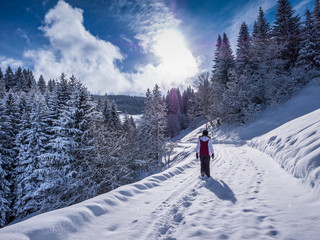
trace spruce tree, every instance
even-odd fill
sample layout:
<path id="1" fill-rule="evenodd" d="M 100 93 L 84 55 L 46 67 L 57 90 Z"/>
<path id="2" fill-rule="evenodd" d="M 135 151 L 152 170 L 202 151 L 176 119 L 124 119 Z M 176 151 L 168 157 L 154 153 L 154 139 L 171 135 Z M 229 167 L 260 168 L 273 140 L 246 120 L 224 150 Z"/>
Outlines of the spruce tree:
<path id="1" fill-rule="evenodd" d="M 320 70 L 320 60 L 319 63 L 316 59 L 320 57 L 320 50 L 317 43 L 316 36 L 316 31 L 313 20 L 312 19 L 312 13 L 307 9 L 305 13 L 305 19 L 304 24 L 302 30 L 302 37 L 303 41 L 301 42 L 301 46 L 299 52 L 299 56 L 297 60 L 297 66 L 301 67 L 305 70 L 307 71 L 314 70 Z"/>
<path id="2" fill-rule="evenodd" d="M 319 43 L 320 41 L 320 5 L 319 0 L 315 0 L 314 6 L 313 17 L 313 22 L 315 29 L 316 34 L 317 32 L 317 39 Z"/>
<path id="3" fill-rule="evenodd" d="M 42 208 L 46 198 L 42 193 L 40 189 L 41 185 L 44 183 L 45 177 L 44 173 L 45 171 L 45 165 L 42 157 L 46 152 L 46 146 L 48 141 L 48 137 L 46 133 L 47 126 L 46 121 L 46 106 L 45 99 L 41 96 L 38 95 L 31 98 L 27 95 L 21 102 L 25 102 L 21 121 L 19 125 L 19 132 L 16 139 L 16 144 L 18 147 L 17 164 L 15 182 L 15 199 L 13 207 L 16 218 L 21 218 L 38 211 Z"/>
<path id="4" fill-rule="evenodd" d="M 10 117 L 6 114 L 4 101 L 0 98 L 0 122 L 1 120 L 0 129 L 0 228 L 6 225 L 11 215 L 11 209 L 12 199 L 11 190 L 12 182 L 10 176 L 12 173 L 12 169 L 7 167 L 12 165 L 12 149 L 8 148 L 8 141 L 12 140 L 10 133 Z"/>
<path id="5" fill-rule="evenodd" d="M 270 25 L 265 16 L 263 10 L 260 6 L 258 17 L 254 24 L 252 35 L 252 59 L 255 66 L 254 69 L 256 69 L 260 67 L 259 65 L 265 60 L 268 48 L 268 46 L 270 43 Z"/>
<path id="6" fill-rule="evenodd" d="M 17 67 L 19 68 L 15 71 L 14 75 L 14 79 L 13 81 L 14 83 L 14 87 L 12 84 L 11 89 L 14 91 L 22 91 L 23 89 L 23 83 L 25 82 L 23 73 L 21 67 Z"/>
<path id="7" fill-rule="evenodd" d="M 318 50 L 318 54 L 315 56 L 314 61 L 318 69 L 319 69 L 320 63 L 320 56 L 319 52 L 320 46 L 320 5 L 319 0 L 315 0 L 313 16 L 313 23 L 315 36 L 316 44 L 317 44 L 316 47 Z"/>
<path id="8" fill-rule="evenodd" d="M 146 95 L 146 102 L 140 126 L 138 132 L 138 139 L 141 151 L 139 155 L 142 161 L 146 171 L 148 171 L 152 168 L 159 166 L 163 152 L 164 143 L 166 138 L 167 122 L 166 115 L 167 117 L 166 103 L 162 99 L 160 90 L 158 85 L 156 85 L 152 92 L 148 89 Z"/>
<path id="9" fill-rule="evenodd" d="M 38 88 L 41 93 L 44 94 L 46 90 L 46 87 L 47 89 L 46 83 L 43 77 L 43 75 L 40 75 L 39 79 L 37 83 Z"/>
<path id="10" fill-rule="evenodd" d="M 230 44 L 229 40 L 226 34 L 224 32 L 222 40 L 219 34 L 219 36 L 216 45 L 215 57 L 213 69 L 213 78 L 222 83 L 225 84 L 230 80 L 230 71 L 235 65 L 234 58 Z"/>
<path id="11" fill-rule="evenodd" d="M 6 91 L 6 87 L 4 78 L 3 74 L 1 70 L 1 67 L 0 70 L 0 99 L 4 98 Z"/>
<path id="12" fill-rule="evenodd" d="M 251 39 L 249 34 L 249 30 L 247 25 L 244 21 L 241 25 L 237 42 L 236 59 L 236 64 L 237 72 L 241 74 L 242 73 L 246 70 L 249 70 L 251 63 Z"/>
<path id="13" fill-rule="evenodd" d="M 168 119 L 168 133 L 169 137 L 173 137 L 176 136 L 181 129 L 180 119 L 179 118 L 181 114 L 180 100 L 179 99 L 178 89 L 174 88 L 173 88 L 168 92 L 167 99 Z"/>
<path id="14" fill-rule="evenodd" d="M 294 16 L 295 11 L 288 0 L 277 0 L 277 6 L 275 20 L 272 30 L 273 39 L 277 45 L 281 46 L 280 53 L 280 58 L 286 61 L 285 66 L 284 66 L 286 70 L 293 66 L 297 58 L 298 54 L 298 48 L 300 41 L 300 18 L 298 15 Z"/>
<path id="15" fill-rule="evenodd" d="M 14 74 L 11 67 L 9 66 L 8 66 L 5 72 L 4 78 L 6 89 L 6 91 L 8 91 L 14 87 L 12 86 L 15 86 L 14 78 Z"/>

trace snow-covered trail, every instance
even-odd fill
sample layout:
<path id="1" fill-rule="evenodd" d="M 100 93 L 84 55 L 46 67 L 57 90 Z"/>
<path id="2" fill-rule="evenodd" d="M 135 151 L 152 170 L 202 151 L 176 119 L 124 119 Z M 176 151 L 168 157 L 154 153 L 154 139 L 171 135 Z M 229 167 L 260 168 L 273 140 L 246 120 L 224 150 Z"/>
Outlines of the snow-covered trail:
<path id="1" fill-rule="evenodd" d="M 199 178 L 199 161 L 195 159 L 194 151 L 199 130 L 195 130 L 178 143 L 173 155 L 178 164 L 163 172 L 147 178 L 139 182 L 121 187 L 115 190 L 71 207 L 43 214 L 0 230 L 0 239 L 31 239 L 35 240 L 82 239 L 113 239 L 117 240 L 128 239 L 136 240 L 165 239 L 169 240 L 204 239 L 255 239 L 318 240 L 320 235 L 320 195 L 287 173 L 269 156 L 244 144 L 214 144 L 216 159 L 211 162 L 211 170 L 212 178 Z"/>
<path id="2" fill-rule="evenodd" d="M 195 140 L 192 144 L 187 141 L 177 146 L 191 153 L 184 163 L 165 172 L 154 176 L 146 181 L 123 187 L 116 194 L 103 200 L 110 206 L 103 211 L 96 206 L 96 210 L 92 207 L 96 217 L 89 223 L 64 236 L 64 239 L 181 239 L 298 239 L 314 240 L 319 239 L 320 234 L 319 195 L 288 174 L 267 155 L 244 145 L 215 145 L 217 159 L 211 162 L 212 177 L 208 179 L 199 179 L 199 162 L 194 157 Z"/>

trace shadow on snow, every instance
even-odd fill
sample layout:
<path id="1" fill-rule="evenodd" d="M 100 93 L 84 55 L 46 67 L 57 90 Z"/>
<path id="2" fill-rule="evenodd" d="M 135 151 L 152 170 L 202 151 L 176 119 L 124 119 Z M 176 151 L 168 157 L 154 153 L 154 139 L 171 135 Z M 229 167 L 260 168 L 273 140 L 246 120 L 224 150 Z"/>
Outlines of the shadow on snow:
<path id="1" fill-rule="evenodd" d="M 237 201 L 237 200 L 233 192 L 227 184 L 222 180 L 216 180 L 211 177 L 207 179 L 205 185 L 204 183 L 204 187 L 205 187 L 214 193 L 219 199 L 224 200 L 230 201 L 235 204 Z"/>

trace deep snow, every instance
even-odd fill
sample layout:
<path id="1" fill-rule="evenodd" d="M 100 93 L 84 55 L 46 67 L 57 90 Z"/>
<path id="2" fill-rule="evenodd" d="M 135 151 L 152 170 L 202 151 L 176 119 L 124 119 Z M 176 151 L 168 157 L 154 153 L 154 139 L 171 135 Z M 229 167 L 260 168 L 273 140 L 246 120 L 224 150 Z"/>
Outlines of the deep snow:
<path id="1" fill-rule="evenodd" d="M 161 173 L 149 177 L 139 182 L 121 187 L 108 193 L 69 207 L 36 216 L 19 223 L 0 229 L 0 240 L 9 240 L 32 239 L 36 240 L 81 239 L 182 239 L 255 239 L 318 240 L 320 235 L 320 206 L 319 175 L 319 155 L 320 89 L 319 84 L 314 82 L 297 96 L 278 108 L 271 108 L 265 112 L 254 122 L 245 126 L 233 129 L 225 127 L 213 131 L 216 159 L 211 162 L 211 178 L 199 178 L 199 161 L 195 159 L 195 147 L 201 128 L 196 129 L 177 142 L 171 156 L 174 163 L 172 167 Z M 315 188 L 308 186 L 313 180 Z M 300 176 L 303 180 L 293 177 Z"/>

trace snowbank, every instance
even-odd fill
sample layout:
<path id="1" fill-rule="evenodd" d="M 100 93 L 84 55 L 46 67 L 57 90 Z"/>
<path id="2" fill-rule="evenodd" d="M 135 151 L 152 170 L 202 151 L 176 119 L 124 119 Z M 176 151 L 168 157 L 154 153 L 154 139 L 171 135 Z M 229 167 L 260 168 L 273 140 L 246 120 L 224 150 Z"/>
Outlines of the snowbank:
<path id="1" fill-rule="evenodd" d="M 310 85 L 303 90 L 300 94 L 276 109 L 270 109 L 262 114 L 261 118 L 255 122 L 239 131 L 247 140 L 251 136 L 258 136 L 249 141 L 248 145 L 258 149 L 268 154 L 273 158 L 287 171 L 296 177 L 304 180 L 312 187 L 320 189 L 320 99 L 320 92 L 319 81 L 313 81 Z M 265 135 L 259 136 L 262 132 Z"/>
<path id="2" fill-rule="evenodd" d="M 15 224 L 6 227 L 0 230 L 0 240 L 52 240 L 75 239 L 69 236 L 79 232 L 86 228 L 92 226 L 93 222 L 103 215 L 106 216 L 110 215 L 109 222 L 104 224 L 116 223 L 115 216 L 121 216 L 123 222 L 128 218 L 127 213 L 123 209 L 127 207 L 134 208 L 139 206 L 131 206 L 130 202 L 136 199 L 141 195 L 146 195 L 150 194 L 149 192 L 163 183 L 169 181 L 176 176 L 191 168 L 197 162 L 190 158 L 189 160 L 182 162 L 171 168 L 161 173 L 153 175 L 138 182 L 120 187 L 112 191 L 74 205 L 35 216 Z M 193 150 L 194 146 L 190 145 L 191 146 L 184 148 L 188 151 Z M 100 236 L 100 232 L 95 234 Z M 84 239 L 90 239 L 85 236 Z"/>
<path id="3" fill-rule="evenodd" d="M 298 178 L 301 178 L 313 187 L 320 189 L 320 113 L 320 109 L 310 113 L 289 122 L 275 129 L 260 137 L 255 138 L 248 142 L 249 146 L 256 148 L 268 154 L 273 158 L 286 170 L 291 174 Z"/>

